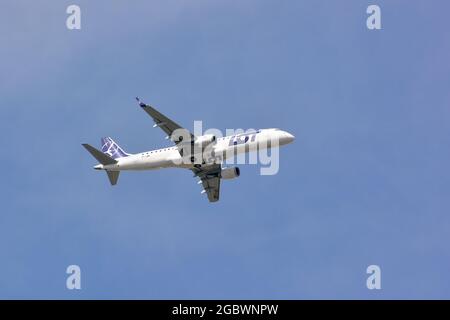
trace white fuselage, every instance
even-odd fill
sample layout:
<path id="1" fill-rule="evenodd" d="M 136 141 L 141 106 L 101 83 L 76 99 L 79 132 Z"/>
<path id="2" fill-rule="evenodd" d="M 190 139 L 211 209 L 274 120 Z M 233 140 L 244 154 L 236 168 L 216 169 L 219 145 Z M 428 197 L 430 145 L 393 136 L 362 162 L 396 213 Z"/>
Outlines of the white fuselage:
<path id="1" fill-rule="evenodd" d="M 284 145 L 293 141 L 295 137 L 287 132 L 277 129 L 263 129 L 254 132 L 238 134 L 217 139 L 212 146 L 212 158 L 202 159 L 206 164 L 213 163 L 220 163 L 231 157 L 241 153 L 249 152 Z M 116 159 L 118 163 L 107 165 L 98 165 L 93 168 L 112 171 L 133 170 L 149 170 L 173 167 L 188 168 L 192 168 L 195 164 L 181 156 L 179 150 L 179 145 L 130 155 Z"/>

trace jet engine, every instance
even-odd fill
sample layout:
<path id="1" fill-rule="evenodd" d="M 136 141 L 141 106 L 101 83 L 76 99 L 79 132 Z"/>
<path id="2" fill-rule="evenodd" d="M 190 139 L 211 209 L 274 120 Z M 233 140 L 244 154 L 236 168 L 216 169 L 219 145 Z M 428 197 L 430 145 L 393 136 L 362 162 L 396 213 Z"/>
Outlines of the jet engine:
<path id="1" fill-rule="evenodd" d="M 220 174 L 222 179 L 232 179 L 236 178 L 240 176 L 240 169 L 237 167 L 229 167 L 231 168 L 226 168 L 221 170 L 221 174 Z"/>

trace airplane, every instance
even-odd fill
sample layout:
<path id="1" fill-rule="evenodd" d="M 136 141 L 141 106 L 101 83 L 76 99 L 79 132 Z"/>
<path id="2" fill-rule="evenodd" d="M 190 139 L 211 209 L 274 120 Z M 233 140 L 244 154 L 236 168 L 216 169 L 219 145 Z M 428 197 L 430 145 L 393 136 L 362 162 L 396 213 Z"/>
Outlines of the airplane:
<path id="1" fill-rule="evenodd" d="M 86 143 L 81 145 L 100 163 L 93 168 L 106 171 L 111 185 L 116 185 L 121 171 L 132 170 L 150 170 L 175 167 L 189 169 L 201 180 L 197 182 L 203 186 L 202 194 L 206 192 L 209 202 L 215 202 L 219 200 L 221 179 L 233 179 L 240 176 L 240 169 L 236 167 L 222 167 L 223 162 L 229 157 L 233 157 L 240 153 L 248 152 L 272 147 L 273 140 L 277 142 L 273 147 L 289 144 L 296 138 L 288 132 L 275 128 L 260 130 L 218 138 L 214 135 L 203 135 L 197 137 L 161 113 L 151 106 L 144 103 L 136 97 L 139 105 L 154 121 L 153 127 L 160 127 L 167 135 L 166 139 L 170 139 L 176 144 L 174 146 L 133 154 L 127 153 L 110 137 L 101 138 L 101 151 Z"/>

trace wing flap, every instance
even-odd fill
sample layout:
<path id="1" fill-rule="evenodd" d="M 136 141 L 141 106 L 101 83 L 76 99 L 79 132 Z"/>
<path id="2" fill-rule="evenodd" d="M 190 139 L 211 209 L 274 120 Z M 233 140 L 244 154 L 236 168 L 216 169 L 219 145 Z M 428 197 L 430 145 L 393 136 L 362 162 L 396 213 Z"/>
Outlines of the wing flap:
<path id="1" fill-rule="evenodd" d="M 219 200 L 220 194 L 220 178 L 218 177 L 214 177 L 212 178 L 204 178 L 202 179 L 202 183 L 203 187 L 207 194 L 208 200 L 211 202 L 215 202 Z"/>
<path id="2" fill-rule="evenodd" d="M 220 179 L 221 166 L 217 164 L 206 167 L 193 168 L 194 176 L 200 177 L 204 191 L 207 195 L 209 202 L 217 202 L 220 197 L 220 183 L 221 177 Z"/>

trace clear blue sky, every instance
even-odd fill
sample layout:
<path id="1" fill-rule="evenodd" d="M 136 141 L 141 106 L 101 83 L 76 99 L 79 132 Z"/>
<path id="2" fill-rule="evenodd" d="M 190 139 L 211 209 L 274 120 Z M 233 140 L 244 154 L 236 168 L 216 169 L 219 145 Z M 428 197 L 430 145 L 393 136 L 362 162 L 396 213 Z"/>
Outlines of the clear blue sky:
<path id="1" fill-rule="evenodd" d="M 0 298 L 243 298 L 301 299 L 306 298 L 450 298 L 450 252 L 448 248 L 450 225 L 450 40 L 448 24 L 449 1 L 182 1 L 131 1 L 113 5 L 108 1 L 5 1 L 0 12 L 0 103 L 2 159 L 0 233 Z M 222 182 L 221 202 L 210 205 L 189 171 L 175 170 L 122 174 L 117 187 L 110 187 L 105 173 L 92 170 L 95 160 L 80 146 L 85 142 L 98 146 L 101 136 L 112 136 L 129 153 L 166 146 L 164 136 L 133 100 L 138 95 L 189 129 L 195 120 L 203 120 L 206 126 L 220 129 L 279 127 L 294 133 L 296 142 L 281 149 L 280 172 L 274 176 L 260 176 L 257 166 L 242 166 L 240 179 Z M 74 2 L 82 8 L 82 30 L 70 31 L 65 28 L 66 7 Z M 366 27 L 366 7 L 374 2 L 382 9 L 382 31 L 369 31 Z M 66 269 L 69 264 L 78 264 L 82 271 L 82 291 L 66 290 Z M 382 268 L 382 291 L 369 291 L 366 287 L 366 268 L 373 263 Z"/>

